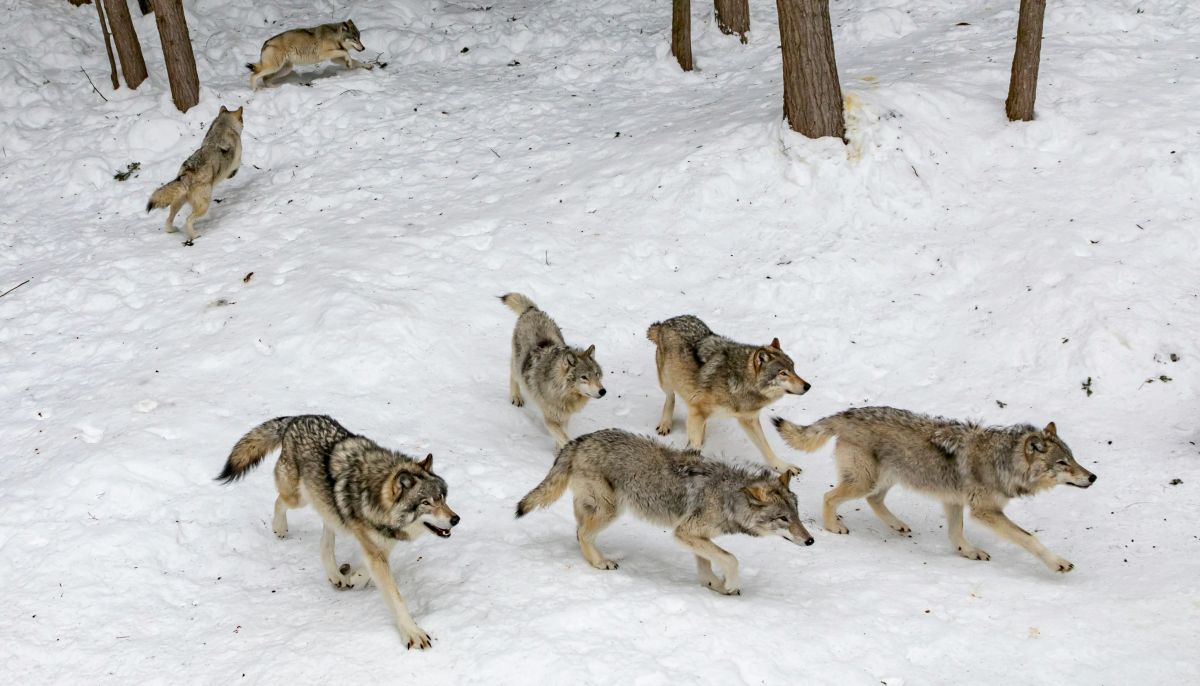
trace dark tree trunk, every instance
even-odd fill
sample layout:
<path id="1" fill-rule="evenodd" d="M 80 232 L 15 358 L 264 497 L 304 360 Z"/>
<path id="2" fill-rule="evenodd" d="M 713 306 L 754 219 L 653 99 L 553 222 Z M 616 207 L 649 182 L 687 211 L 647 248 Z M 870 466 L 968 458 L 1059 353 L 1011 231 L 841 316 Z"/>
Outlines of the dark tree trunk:
<path id="1" fill-rule="evenodd" d="M 1009 120 L 1017 120 L 1028 121 L 1033 120 L 1039 67 L 1045 5 L 1045 0 L 1021 0 L 1015 51 L 1012 65 L 1008 95 L 1006 102 L 1006 112 Z"/>
<path id="2" fill-rule="evenodd" d="M 176 106 L 182 113 L 198 103 L 199 85 L 195 60 L 181 0 L 151 0 L 162 45 L 173 100 Z"/>
<path id="3" fill-rule="evenodd" d="M 150 0 L 138 0 L 139 8 L 143 16 L 152 12 L 153 11 Z"/>
<path id="4" fill-rule="evenodd" d="M 743 44 L 747 43 L 747 34 L 750 29 L 750 20 L 748 0 L 715 0 L 715 13 L 719 29 L 725 34 L 730 35 L 737 34 Z"/>
<path id="5" fill-rule="evenodd" d="M 784 106 L 785 117 L 792 129 L 811 138 L 830 136 L 845 138 L 843 104 L 835 58 L 828 0 L 777 0 L 783 62 Z"/>
<path id="6" fill-rule="evenodd" d="M 147 77 L 146 67 L 129 11 L 127 0 L 105 0 L 104 4 L 111 27 L 114 41 L 120 59 L 121 67 L 127 85 L 132 89 L 136 89 Z"/>
<path id="7" fill-rule="evenodd" d="M 114 57 L 107 23 L 104 11 L 103 6 L 100 2 L 96 2 L 95 4 L 103 37 L 110 68 L 111 83 L 114 90 L 119 89 L 119 83 L 116 62 Z"/>
<path id="8" fill-rule="evenodd" d="M 671 51 L 678 61 L 682 71 L 693 71 L 693 63 L 691 43 L 690 0 L 672 0 L 672 16 Z"/>

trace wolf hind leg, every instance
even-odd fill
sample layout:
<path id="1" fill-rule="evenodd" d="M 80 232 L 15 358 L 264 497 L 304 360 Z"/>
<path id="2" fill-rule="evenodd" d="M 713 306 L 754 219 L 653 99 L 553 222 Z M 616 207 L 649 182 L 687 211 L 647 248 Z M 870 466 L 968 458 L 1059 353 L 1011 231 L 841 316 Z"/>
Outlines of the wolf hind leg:
<path id="1" fill-rule="evenodd" d="M 522 407 L 525 402 L 521 392 L 519 373 L 515 351 L 510 364 L 510 381 L 509 385 L 510 395 L 510 403 L 517 407 Z"/>
<path id="2" fill-rule="evenodd" d="M 842 534 L 849 533 L 849 529 L 841 523 L 836 510 L 845 501 L 863 497 L 873 492 L 876 488 L 877 474 L 870 457 L 852 444 L 839 440 L 834 454 L 839 474 L 839 483 L 824 495 L 823 512 L 823 524 L 825 529 L 833 533 Z"/>
<path id="3" fill-rule="evenodd" d="M 182 197 L 171 203 L 169 208 L 169 212 L 165 222 L 164 229 L 165 233 L 172 233 L 177 232 L 178 229 L 174 226 L 174 220 L 178 212 L 182 207 L 187 199 Z"/>
<path id="4" fill-rule="evenodd" d="M 616 518 L 617 512 L 614 493 L 605 485 L 593 482 L 579 487 L 574 498 L 574 509 L 577 526 L 577 539 L 583 556 L 591 566 L 601 570 L 613 570 L 618 568 L 618 564 L 602 555 L 594 545 L 594 538 Z"/>
<path id="5" fill-rule="evenodd" d="M 274 474 L 278 495 L 275 504 L 272 528 L 277 537 L 284 538 L 288 535 L 287 510 L 300 508 L 303 504 L 299 488 L 299 472 L 295 464 L 285 455 L 281 455 L 275 466 Z"/>
<path id="6" fill-rule="evenodd" d="M 665 436 L 671 432 L 673 421 L 673 415 L 675 407 L 676 395 L 673 390 L 663 389 L 666 395 L 661 414 L 660 421 L 656 428 L 656 432 L 660 435 Z"/>
<path id="7" fill-rule="evenodd" d="M 878 518 L 894 530 L 903 535 L 911 535 L 911 528 L 891 512 L 884 502 L 885 498 L 890 486 L 883 487 L 877 487 L 875 491 L 867 496 L 866 500 Z"/>
<path id="8" fill-rule="evenodd" d="M 189 196 L 189 203 L 191 206 L 191 212 L 187 218 L 185 227 L 188 237 L 188 241 L 184 245 L 189 245 L 195 240 L 196 236 L 194 226 L 194 222 L 205 215 L 209 208 L 211 200 L 211 188 L 206 187 L 197 190 Z"/>

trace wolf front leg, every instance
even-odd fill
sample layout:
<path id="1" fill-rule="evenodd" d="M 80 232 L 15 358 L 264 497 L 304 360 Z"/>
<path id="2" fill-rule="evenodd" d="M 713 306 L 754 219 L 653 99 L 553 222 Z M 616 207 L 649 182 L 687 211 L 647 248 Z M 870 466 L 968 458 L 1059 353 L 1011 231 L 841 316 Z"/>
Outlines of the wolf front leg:
<path id="1" fill-rule="evenodd" d="M 388 551 L 375 544 L 365 532 L 354 532 L 363 550 L 365 559 L 373 581 L 384 597 L 406 644 L 406 648 L 428 649 L 431 645 L 431 640 L 428 634 L 417 625 L 412 618 L 393 578 L 388 560 Z"/>
<path id="2" fill-rule="evenodd" d="M 570 418 L 556 419 L 544 414 L 544 422 L 546 427 L 555 440 L 557 449 L 561 450 L 570 440 L 566 432 L 566 426 Z"/>
<path id="3" fill-rule="evenodd" d="M 783 461 L 774 453 L 764 433 L 757 413 L 748 417 L 738 417 L 738 421 L 753 443 L 757 447 L 770 467 L 781 473 L 789 473 L 793 475 L 799 475 L 802 471 L 800 467 Z"/>
<path id="4" fill-rule="evenodd" d="M 687 437 L 687 447 L 694 450 L 700 450 L 703 446 L 705 438 L 705 429 L 708 416 L 706 412 L 688 404 L 687 411 L 686 429 Z"/>
<path id="5" fill-rule="evenodd" d="M 690 550 L 699 558 L 703 558 L 709 562 L 721 568 L 724 579 L 722 583 L 714 583 L 715 579 L 705 579 L 700 561 L 698 564 L 702 583 L 708 588 L 724 595 L 740 595 L 738 563 L 734 556 L 718 546 L 706 537 L 689 534 L 676 529 L 674 535 L 679 542 Z M 711 566 L 708 573 L 711 577 Z"/>
<path id="6" fill-rule="evenodd" d="M 1044 546 L 1037 538 L 1014 523 L 998 508 L 994 509 L 990 508 L 979 510 L 972 508 L 971 515 L 987 526 L 1000 536 L 1022 547 L 1039 558 L 1050 570 L 1064 573 L 1069 572 L 1075 567 L 1072 563 L 1058 556 Z"/>

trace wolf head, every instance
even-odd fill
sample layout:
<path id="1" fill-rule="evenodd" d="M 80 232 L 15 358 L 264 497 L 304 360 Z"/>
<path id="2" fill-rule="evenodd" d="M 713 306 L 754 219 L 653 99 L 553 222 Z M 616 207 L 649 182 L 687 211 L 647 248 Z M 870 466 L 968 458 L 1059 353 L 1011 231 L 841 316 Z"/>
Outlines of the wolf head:
<path id="1" fill-rule="evenodd" d="M 798 545 L 812 545 L 814 540 L 802 524 L 798 515 L 796 497 L 789 488 L 790 472 L 776 478 L 768 476 L 742 488 L 739 495 L 745 499 L 743 503 L 735 503 L 735 515 L 739 523 L 746 532 L 756 536 L 777 535 Z"/>
<path id="2" fill-rule="evenodd" d="M 1032 490 L 1036 491 L 1062 484 L 1086 489 L 1098 479 L 1095 475 L 1077 463 L 1069 447 L 1058 437 L 1055 424 L 1051 422 L 1042 431 L 1032 430 L 1024 436 L 1021 445 L 1023 456 L 1028 467 L 1028 477 L 1032 484 Z"/>
<path id="3" fill-rule="evenodd" d="M 591 345 L 583 353 L 578 353 L 573 350 L 568 351 L 561 357 L 562 372 L 569 386 L 573 388 L 582 395 L 592 398 L 600 398 L 607 394 L 603 384 L 603 371 L 594 356 L 595 346 Z"/>
<path id="4" fill-rule="evenodd" d="M 461 520 L 446 504 L 447 486 L 444 480 L 432 472 L 432 453 L 422 461 L 404 460 L 399 463 L 385 483 L 380 498 L 382 521 L 374 522 L 395 530 L 402 531 L 409 540 L 425 533 L 432 533 L 443 538 L 450 537 L 452 528 Z"/>
<path id="5" fill-rule="evenodd" d="M 348 20 L 339 25 L 339 43 L 343 49 L 359 51 L 363 51 L 364 47 L 361 40 L 359 31 L 352 20 Z"/>
<path id="6" fill-rule="evenodd" d="M 768 397 L 777 398 L 787 393 L 803 396 L 812 386 L 796 374 L 792 359 L 782 351 L 779 340 L 775 337 L 769 345 L 755 350 L 750 357 L 750 371 L 759 391 Z"/>
<path id="7" fill-rule="evenodd" d="M 240 132 L 244 121 L 243 116 L 244 107 L 240 107 L 235 110 L 230 110 L 224 106 L 221 107 L 216 121 L 224 121 L 235 128 Z"/>

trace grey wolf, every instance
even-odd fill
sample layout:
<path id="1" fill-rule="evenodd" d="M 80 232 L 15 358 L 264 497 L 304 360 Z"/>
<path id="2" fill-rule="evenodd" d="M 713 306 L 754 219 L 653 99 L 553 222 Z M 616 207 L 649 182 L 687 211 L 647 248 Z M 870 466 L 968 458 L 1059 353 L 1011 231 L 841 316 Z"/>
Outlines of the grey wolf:
<path id="1" fill-rule="evenodd" d="M 264 42 L 258 63 L 249 63 L 245 65 L 251 70 L 250 87 L 255 89 L 269 78 L 280 78 L 290 73 L 294 66 L 314 65 L 329 60 L 349 68 L 372 69 L 372 65 L 354 60 L 350 55 L 351 50 L 360 52 L 364 50 L 359 31 L 351 19 L 343 22 L 290 30 L 276 35 Z"/>
<path id="2" fill-rule="evenodd" d="M 217 117 L 210 126 L 199 148 L 183 164 L 176 178 L 155 191 L 148 202 L 147 211 L 169 206 L 170 210 L 163 229 L 170 234 L 176 231 L 172 221 L 185 202 L 191 206 L 191 213 L 185 222 L 188 240 L 184 245 L 191 245 L 195 238 L 194 222 L 208 211 L 214 187 L 218 184 L 236 175 L 240 165 L 242 149 L 241 138 L 243 127 L 243 107 L 231 111 L 222 106 Z"/>
<path id="3" fill-rule="evenodd" d="M 581 410 L 591 398 L 600 398 L 606 395 L 601 367 L 595 358 L 595 345 L 582 349 L 567 345 L 558 326 L 551 317 L 541 310 L 527 297 L 519 293 L 508 293 L 499 299 L 519 315 L 512 335 L 512 353 L 510 367 L 510 401 L 518 408 L 524 405 L 524 396 L 529 395 L 541 410 L 545 424 L 559 449 L 569 441 L 566 430 L 570 417 Z"/>
<path id="4" fill-rule="evenodd" d="M 683 315 L 652 324 L 646 335 L 656 346 L 656 361 L 659 383 L 666 396 L 657 433 L 665 436 L 671 431 L 676 393 L 687 407 L 687 446 L 697 450 L 703 446 L 707 421 L 711 416 L 733 415 L 770 466 L 778 471 L 800 472 L 800 468 L 782 461 L 769 446 L 759 419 L 760 410 L 787 394 L 803 395 L 812 387 L 796 374 L 792 359 L 782 351 L 778 338 L 765 346 L 743 344 L 713 333 L 705 323 L 695 316 Z"/>
<path id="5" fill-rule="evenodd" d="M 863 496 L 877 516 L 891 528 L 907 536 L 911 529 L 888 509 L 883 500 L 891 486 L 901 484 L 929 495 L 943 502 L 950 540 L 962 556 L 976 560 L 990 560 L 988 553 L 968 543 L 963 534 L 963 509 L 969 506 L 973 517 L 1001 537 L 1026 549 L 1053 571 L 1070 572 L 1074 565 L 1046 549 L 1035 536 L 1012 522 L 1002 510 L 1011 498 L 1031 495 L 1060 484 L 1088 488 L 1098 477 L 1078 464 L 1052 422 L 1040 430 L 1031 425 L 987 427 L 885 407 L 868 407 L 847 410 L 803 427 L 779 418 L 772 419 L 785 442 L 798 450 L 812 452 L 836 436 L 834 455 L 840 482 L 824 496 L 823 527 L 837 534 L 849 533 L 836 514 L 840 503 Z"/>
<path id="6" fill-rule="evenodd" d="M 603 570 L 618 569 L 618 565 L 595 549 L 594 537 L 626 509 L 651 522 L 673 528 L 674 538 L 694 554 L 701 585 L 726 595 L 740 594 L 737 559 L 710 539 L 718 535 L 740 533 L 755 536 L 777 535 L 797 545 L 811 545 L 814 541 L 800 521 L 794 495 L 789 489 L 790 473 L 777 475 L 767 470 L 734 466 L 704 458 L 698 451 L 674 449 L 649 438 L 616 429 L 606 429 L 578 437 L 561 449 L 546 478 L 522 499 L 515 510 L 518 518 L 558 500 L 569 485 L 573 493 L 578 542 L 584 559 L 593 567 Z M 723 570 L 720 579 L 712 571 L 713 563 Z"/>
<path id="7" fill-rule="evenodd" d="M 389 556 L 394 545 L 429 532 L 446 539 L 460 519 L 446 504 L 447 484 L 432 471 L 432 454 L 419 462 L 404 454 L 383 448 L 367 438 L 352 434 L 330 417 L 311 415 L 275 418 L 254 428 L 236 443 L 218 479 L 228 484 L 241 478 L 272 450 L 282 447 L 273 472 L 278 493 L 274 509 L 273 532 L 282 539 L 288 534 L 287 511 L 311 503 L 324 522 L 320 555 L 328 581 L 338 588 L 355 588 L 372 580 L 384 596 L 408 648 L 430 648 L 430 636 L 413 621 L 390 573 Z M 335 535 L 339 532 L 355 537 L 363 551 L 367 571 L 339 567 L 334 556 Z"/>

